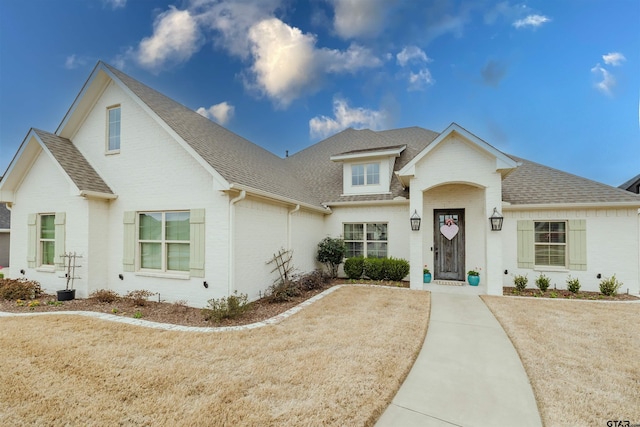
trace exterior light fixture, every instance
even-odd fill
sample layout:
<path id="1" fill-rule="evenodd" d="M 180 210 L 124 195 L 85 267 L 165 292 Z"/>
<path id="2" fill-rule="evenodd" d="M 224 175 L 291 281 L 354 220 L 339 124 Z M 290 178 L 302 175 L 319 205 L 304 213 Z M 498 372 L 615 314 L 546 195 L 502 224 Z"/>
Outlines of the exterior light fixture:
<path id="1" fill-rule="evenodd" d="M 492 232 L 493 231 L 499 231 L 502 229 L 503 221 L 503 216 L 496 210 L 498 209 L 494 207 L 493 213 L 492 214 L 489 218 L 490 223 Z"/>
<path id="2" fill-rule="evenodd" d="M 417 210 L 414 210 L 414 213 L 410 218 L 411 229 L 414 231 L 419 231 L 420 229 L 421 219 L 419 215 L 417 214 Z"/>

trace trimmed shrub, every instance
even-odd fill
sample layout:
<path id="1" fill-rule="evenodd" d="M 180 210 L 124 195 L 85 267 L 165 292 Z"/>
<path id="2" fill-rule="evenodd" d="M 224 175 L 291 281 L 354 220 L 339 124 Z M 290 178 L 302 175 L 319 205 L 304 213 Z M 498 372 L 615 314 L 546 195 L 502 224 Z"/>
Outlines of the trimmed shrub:
<path id="1" fill-rule="evenodd" d="M 214 299 L 208 300 L 209 307 L 203 308 L 201 312 L 207 322 L 212 320 L 216 322 L 226 319 L 236 318 L 248 310 L 250 303 L 248 303 L 248 294 L 240 294 L 239 296 L 236 290 L 234 294 L 227 297 L 222 297 L 218 299 Z"/>
<path id="2" fill-rule="evenodd" d="M 336 278 L 338 273 L 338 267 L 343 262 L 346 251 L 346 247 L 343 239 L 337 238 L 326 237 L 318 244 L 317 261 L 325 264 L 332 278 Z"/>
<path id="3" fill-rule="evenodd" d="M 320 289 L 331 280 L 330 279 L 329 275 L 320 270 L 315 270 L 302 276 L 296 280 L 298 287 L 303 290 L 311 290 Z"/>
<path id="4" fill-rule="evenodd" d="M 570 276 L 566 279 L 567 289 L 568 290 L 573 293 L 577 293 L 580 289 L 581 286 L 578 278 L 573 278 Z"/>
<path id="5" fill-rule="evenodd" d="M 526 289 L 528 281 L 528 279 L 526 275 L 515 275 L 514 278 L 514 285 L 516 289 L 518 292 L 522 292 Z"/>
<path id="6" fill-rule="evenodd" d="M 144 306 L 148 302 L 148 298 L 157 294 L 147 290 L 135 290 L 133 291 L 129 291 L 126 295 L 125 293 L 125 298 L 131 299 L 136 306 Z"/>
<path id="7" fill-rule="evenodd" d="M 409 274 L 410 268 L 409 262 L 403 259 L 399 259 L 391 257 L 383 260 L 383 265 L 385 280 L 396 281 L 400 281 Z"/>
<path id="8" fill-rule="evenodd" d="M 361 256 L 359 257 L 354 257 L 346 259 L 344 265 L 344 271 L 349 279 L 359 279 L 363 277 L 364 271 L 364 262 L 365 258 Z"/>
<path id="9" fill-rule="evenodd" d="M 364 258 L 364 275 L 371 280 L 384 280 L 385 276 L 384 267 L 384 258 Z"/>
<path id="10" fill-rule="evenodd" d="M 537 287 L 543 292 L 544 292 L 549 288 L 550 284 L 550 278 L 546 276 L 542 273 L 535 281 Z"/>
<path id="11" fill-rule="evenodd" d="M 22 278 L 17 279 L 0 279 L 0 298 L 8 300 L 25 300 L 38 298 L 43 293 L 39 282 Z"/>
<path id="12" fill-rule="evenodd" d="M 616 279 L 615 274 L 611 278 L 607 279 L 603 279 L 600 283 L 599 288 L 600 286 L 600 291 L 603 295 L 610 296 L 616 295 L 619 289 L 623 284 Z"/>
<path id="13" fill-rule="evenodd" d="M 111 303 L 118 300 L 119 296 L 115 291 L 111 290 L 104 289 L 100 289 L 91 293 L 89 296 L 90 299 L 94 299 L 101 303 Z"/>

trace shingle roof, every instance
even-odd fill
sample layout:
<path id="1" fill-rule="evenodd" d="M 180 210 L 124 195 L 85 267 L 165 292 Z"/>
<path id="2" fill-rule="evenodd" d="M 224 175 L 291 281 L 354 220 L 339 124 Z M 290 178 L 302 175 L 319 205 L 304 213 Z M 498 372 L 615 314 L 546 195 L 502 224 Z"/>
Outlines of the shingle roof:
<path id="1" fill-rule="evenodd" d="M 32 129 L 38 136 L 57 161 L 69 176 L 80 191 L 92 191 L 101 193 L 114 194 L 109 187 L 70 140 L 42 130 Z"/>
<path id="2" fill-rule="evenodd" d="M 639 174 L 634 177 L 620 185 L 618 188 L 620 188 L 624 190 L 635 192 L 633 188 L 631 188 L 637 186 L 635 185 L 640 185 L 640 174 Z"/>
<path id="3" fill-rule="evenodd" d="M 284 159 L 239 136 L 105 63 L 107 69 L 137 96 L 166 123 L 208 163 L 229 182 L 241 184 L 276 195 L 315 205 L 352 201 L 391 200 L 399 196 L 408 198 L 409 194 L 394 174 L 391 181 L 391 194 L 379 195 L 342 196 L 342 163 L 330 161 L 330 156 L 342 153 L 402 145 L 407 147 L 396 160 L 394 170 L 399 170 L 438 137 L 438 133 L 417 127 L 379 131 L 347 129 Z M 523 163 L 503 180 L 503 200 L 515 204 L 640 202 L 640 197 L 628 192 L 522 159 L 509 156 Z"/>
<path id="4" fill-rule="evenodd" d="M 590 203 L 625 202 L 640 202 L 640 196 L 617 188 L 593 181 L 517 157 L 510 156 L 522 164 L 503 180 L 502 197 L 504 201 L 515 205 L 519 204 Z"/>
<path id="5" fill-rule="evenodd" d="M 321 200 L 315 197 L 314 193 L 305 187 L 304 181 L 296 178 L 283 159 L 200 115 L 192 110 L 141 83 L 109 65 L 104 64 L 115 76 L 150 108 L 210 165 L 230 183 L 237 183 L 278 195 L 319 206 Z"/>
<path id="6" fill-rule="evenodd" d="M 10 227 L 10 217 L 11 219 L 10 211 L 6 208 L 6 204 L 4 203 L 0 203 L 0 229 L 9 229 Z"/>

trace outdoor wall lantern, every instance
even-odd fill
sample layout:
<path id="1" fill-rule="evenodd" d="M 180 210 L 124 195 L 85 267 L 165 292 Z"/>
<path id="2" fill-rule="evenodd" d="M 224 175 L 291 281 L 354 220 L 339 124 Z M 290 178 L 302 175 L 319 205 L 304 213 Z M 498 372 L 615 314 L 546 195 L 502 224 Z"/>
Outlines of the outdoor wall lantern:
<path id="1" fill-rule="evenodd" d="M 502 229 L 503 221 L 503 216 L 496 210 L 498 209 L 494 207 L 493 213 L 489 219 L 491 226 L 491 230 L 494 231 L 499 231 Z"/>
<path id="2" fill-rule="evenodd" d="M 419 231 L 420 229 L 421 219 L 419 215 L 417 214 L 417 210 L 414 210 L 414 213 L 410 218 L 411 229 L 414 231 Z"/>

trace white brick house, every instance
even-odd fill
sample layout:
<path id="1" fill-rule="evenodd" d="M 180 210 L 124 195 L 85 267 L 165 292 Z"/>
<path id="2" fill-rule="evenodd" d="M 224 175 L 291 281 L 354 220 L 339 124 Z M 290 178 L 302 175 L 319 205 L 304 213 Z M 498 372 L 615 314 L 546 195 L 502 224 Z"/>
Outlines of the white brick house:
<path id="1" fill-rule="evenodd" d="M 597 290 L 598 276 L 615 275 L 632 294 L 640 293 L 640 196 L 558 171 L 501 152 L 454 123 L 440 134 L 416 127 L 377 132 L 349 129 L 283 159 L 229 131 L 100 61 L 55 133 L 31 129 L 0 182 L 0 200 L 11 209 L 11 275 L 37 279 L 48 292 L 61 288 L 59 255 L 70 250 L 83 256 L 76 286 L 78 297 L 85 297 L 96 289 L 107 288 L 120 292 L 147 288 L 169 301 L 186 300 L 192 306 L 204 306 L 207 300 L 240 291 L 255 299 L 274 280 L 266 263 L 279 248 L 293 249 L 295 266 L 302 272 L 316 268 L 315 256 L 317 244 L 324 236 L 344 236 L 351 254 L 400 257 L 411 261 L 411 287 L 422 289 L 422 266 L 428 264 L 436 279 L 464 281 L 466 270 L 481 267 L 480 292 L 499 295 L 515 273 L 528 274 L 531 279 L 543 271 L 561 288 L 568 274 L 580 278 L 584 289 Z M 505 216 L 502 231 L 492 231 L 488 220 L 495 208 Z M 458 226 L 459 232 L 449 240 L 439 230 L 445 224 Z M 414 212 L 422 218 L 420 231 L 412 231 L 408 220 Z"/>

